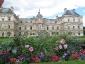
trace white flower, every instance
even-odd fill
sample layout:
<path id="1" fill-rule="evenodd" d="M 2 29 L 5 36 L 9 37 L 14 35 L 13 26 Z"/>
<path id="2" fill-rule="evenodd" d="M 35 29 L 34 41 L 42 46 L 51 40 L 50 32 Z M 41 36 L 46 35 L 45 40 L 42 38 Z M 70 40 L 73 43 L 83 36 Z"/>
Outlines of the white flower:
<path id="1" fill-rule="evenodd" d="M 60 41 L 61 44 L 64 44 L 65 42 L 64 38 L 63 40 L 62 38 Z"/>
<path id="2" fill-rule="evenodd" d="M 68 45 L 66 44 L 64 44 L 64 49 L 67 49 Z"/>
<path id="3" fill-rule="evenodd" d="M 30 45 L 25 45 L 25 48 L 29 48 Z"/>
<path id="4" fill-rule="evenodd" d="M 59 49 L 62 49 L 63 48 L 62 45 L 59 45 Z"/>

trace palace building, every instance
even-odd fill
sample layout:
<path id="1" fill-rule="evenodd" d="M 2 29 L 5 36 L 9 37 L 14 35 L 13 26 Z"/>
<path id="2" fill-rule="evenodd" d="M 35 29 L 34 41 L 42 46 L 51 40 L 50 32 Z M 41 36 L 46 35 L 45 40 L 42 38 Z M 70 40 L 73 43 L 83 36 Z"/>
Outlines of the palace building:
<path id="1" fill-rule="evenodd" d="M 56 16 L 56 18 L 54 19 L 50 19 L 44 18 L 42 14 L 40 13 L 40 9 L 39 11 L 35 17 L 31 18 L 20 18 L 14 13 L 12 8 L 0 8 L 0 37 L 15 37 L 13 36 L 17 35 L 21 36 L 19 35 L 26 36 L 37 36 L 41 33 L 46 32 L 51 36 L 56 34 L 57 35 L 65 33 L 69 34 L 73 36 L 83 36 L 83 17 L 77 13 L 76 13 L 75 9 L 71 10 L 69 10 L 65 8 L 63 13 L 61 17 Z"/>

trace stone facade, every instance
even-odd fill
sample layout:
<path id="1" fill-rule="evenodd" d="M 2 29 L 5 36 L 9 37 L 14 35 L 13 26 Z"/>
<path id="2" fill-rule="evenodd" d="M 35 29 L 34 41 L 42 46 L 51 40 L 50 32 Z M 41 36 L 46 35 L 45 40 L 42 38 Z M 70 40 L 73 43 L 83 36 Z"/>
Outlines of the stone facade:
<path id="1" fill-rule="evenodd" d="M 42 18 L 44 17 L 40 14 L 40 10 L 38 13 L 36 17 L 30 18 L 18 18 L 14 13 L 12 10 L 13 9 L 9 9 L 1 8 L 0 11 L 0 36 L 3 37 L 9 37 L 7 36 L 14 37 L 15 35 L 30 36 L 37 36 L 41 33 L 45 32 L 49 34 L 49 35 L 53 35 L 57 34 L 57 35 L 65 33 L 67 33 L 74 36 L 83 36 L 83 17 L 80 15 L 76 13 L 74 9 L 72 10 L 67 10 L 65 7 L 64 12 L 61 17 L 56 16 L 56 19 L 52 19 Z"/>
<path id="2" fill-rule="evenodd" d="M 0 37 L 14 37 L 16 33 L 16 25 L 18 22 L 18 17 L 16 16 L 11 8 L 0 8 Z"/>

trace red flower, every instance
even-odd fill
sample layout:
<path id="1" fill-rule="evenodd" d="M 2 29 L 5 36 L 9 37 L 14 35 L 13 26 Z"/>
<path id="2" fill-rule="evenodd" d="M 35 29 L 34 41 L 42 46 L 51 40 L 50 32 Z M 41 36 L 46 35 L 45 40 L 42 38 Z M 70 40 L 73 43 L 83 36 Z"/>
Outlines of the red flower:
<path id="1" fill-rule="evenodd" d="M 10 62 L 13 63 L 17 62 L 16 61 L 16 58 L 10 58 Z"/>
<path id="2" fill-rule="evenodd" d="M 54 61 L 59 61 L 60 59 L 60 57 L 55 55 L 51 57 L 51 60 Z"/>
<path id="3" fill-rule="evenodd" d="M 36 56 L 32 56 L 32 58 L 31 58 L 33 62 L 40 62 L 40 58 Z"/>

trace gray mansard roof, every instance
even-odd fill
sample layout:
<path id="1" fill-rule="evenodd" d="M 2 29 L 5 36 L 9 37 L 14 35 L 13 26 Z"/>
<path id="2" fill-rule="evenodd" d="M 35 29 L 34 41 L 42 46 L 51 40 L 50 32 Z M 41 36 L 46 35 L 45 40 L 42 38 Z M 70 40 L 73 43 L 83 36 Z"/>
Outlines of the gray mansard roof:
<path id="1" fill-rule="evenodd" d="M 68 15 L 77 16 L 81 16 L 77 13 L 76 13 L 74 9 L 72 10 L 65 10 L 64 14 L 63 15 L 63 16 Z"/>
<path id="2" fill-rule="evenodd" d="M 11 13 L 13 13 L 13 11 L 9 8 L 0 8 L 0 13 L 6 14 Z"/>

